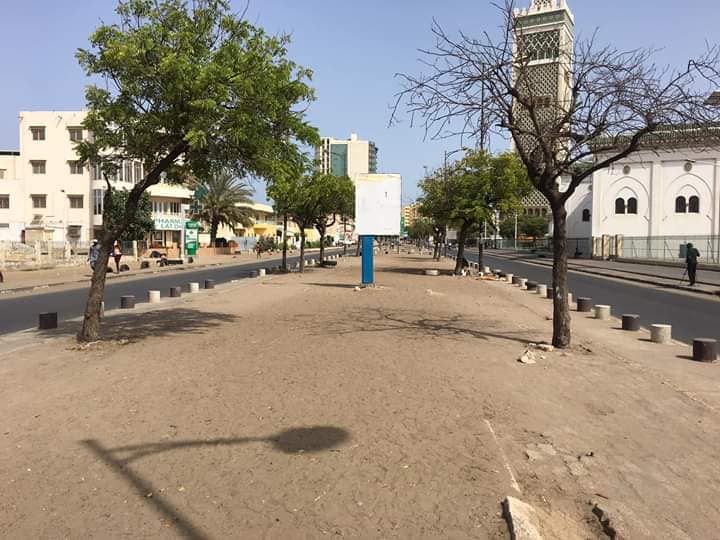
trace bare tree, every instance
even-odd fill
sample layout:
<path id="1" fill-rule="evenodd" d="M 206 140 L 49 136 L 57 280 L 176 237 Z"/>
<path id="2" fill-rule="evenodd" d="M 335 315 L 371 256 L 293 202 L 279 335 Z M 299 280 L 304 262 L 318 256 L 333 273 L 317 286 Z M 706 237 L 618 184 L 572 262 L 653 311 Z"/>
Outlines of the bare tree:
<path id="1" fill-rule="evenodd" d="M 461 33 L 456 37 L 449 36 L 435 21 L 432 30 L 435 40 L 434 48 L 421 51 L 426 74 L 416 75 L 398 74 L 404 84 L 393 109 L 392 122 L 397 121 L 400 109 L 405 109 L 414 123 L 423 126 L 427 136 L 434 138 L 457 136 L 482 140 L 490 133 L 511 138 L 533 184 L 547 199 L 552 210 L 554 258 L 553 270 L 554 306 L 553 345 L 564 348 L 571 344 L 570 315 L 568 301 L 566 203 L 581 183 L 595 172 L 625 158 L 641 148 L 652 148 L 669 133 L 682 137 L 685 145 L 720 146 L 717 129 L 720 118 L 720 110 L 707 101 L 708 94 L 720 86 L 720 48 L 709 45 L 706 52 L 680 69 L 659 66 L 655 61 L 656 49 L 621 51 L 611 46 L 598 46 L 596 33 L 566 49 L 562 45 L 537 39 L 521 25 L 512 0 L 496 6 L 504 19 L 498 33 L 483 32 L 477 39 Z M 561 82 L 552 96 L 538 74 L 537 67 L 549 61 L 558 67 Z"/>

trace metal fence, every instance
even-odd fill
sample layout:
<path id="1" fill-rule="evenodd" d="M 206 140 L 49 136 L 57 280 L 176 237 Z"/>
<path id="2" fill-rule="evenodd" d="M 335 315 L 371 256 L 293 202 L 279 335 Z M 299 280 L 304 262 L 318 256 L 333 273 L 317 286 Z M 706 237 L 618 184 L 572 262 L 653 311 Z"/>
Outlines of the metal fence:
<path id="1" fill-rule="evenodd" d="M 679 262 L 684 262 L 687 244 L 692 243 L 694 247 L 698 249 L 701 255 L 701 262 L 713 264 L 720 264 L 720 236 L 662 236 L 660 237 L 622 237 L 622 246 L 616 246 L 616 252 L 618 257 L 629 259 L 646 259 Z"/>
<path id="2" fill-rule="evenodd" d="M 525 251 L 533 253 L 551 253 L 554 251 L 552 238 L 546 237 L 540 238 L 535 241 L 527 239 L 518 239 L 516 243 L 514 239 L 497 239 L 497 249 Z M 592 258 L 592 238 L 567 238 L 568 256 L 576 258 Z M 487 247 L 495 247 L 494 239 L 486 243 Z"/>

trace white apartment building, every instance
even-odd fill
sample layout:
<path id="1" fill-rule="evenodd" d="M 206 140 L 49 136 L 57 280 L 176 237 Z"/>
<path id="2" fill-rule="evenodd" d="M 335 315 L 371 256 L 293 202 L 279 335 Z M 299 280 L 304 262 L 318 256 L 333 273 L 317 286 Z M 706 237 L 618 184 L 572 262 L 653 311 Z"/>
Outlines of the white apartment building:
<path id="1" fill-rule="evenodd" d="M 106 184 L 97 166 L 87 165 L 80 168 L 73 143 L 90 135 L 81 127 L 86 113 L 81 111 L 22 111 L 19 117 L 19 151 L 0 152 L 0 240 L 6 240 L 30 243 L 36 241 L 68 242 L 72 244 L 85 243 L 96 237 L 102 224 L 103 200 Z M 150 188 L 155 230 L 148 239 L 149 246 L 173 248 L 179 246 L 184 222 L 182 206 L 190 201 L 192 194 L 189 189 L 162 183 Z M 130 189 L 144 175 L 143 164 L 139 162 L 125 162 L 112 182 L 114 189 Z"/>
<path id="2" fill-rule="evenodd" d="M 340 176 L 347 176 L 355 182 L 359 174 L 377 173 L 377 158 L 378 148 L 372 141 L 360 140 L 356 133 L 352 133 L 349 140 L 335 139 L 331 137 L 322 137 L 320 146 L 316 148 L 316 161 L 322 173 Z"/>

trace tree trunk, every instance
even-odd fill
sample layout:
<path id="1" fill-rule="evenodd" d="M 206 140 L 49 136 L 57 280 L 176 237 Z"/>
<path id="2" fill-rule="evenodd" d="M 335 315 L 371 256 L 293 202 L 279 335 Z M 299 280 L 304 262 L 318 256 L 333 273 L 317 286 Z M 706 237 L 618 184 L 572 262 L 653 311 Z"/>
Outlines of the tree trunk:
<path id="1" fill-rule="evenodd" d="M 318 230 L 320 237 L 320 249 L 319 258 L 321 265 L 324 260 L 324 256 L 325 250 L 324 242 L 326 229 L 324 227 L 320 227 L 316 230 Z"/>
<path id="2" fill-rule="evenodd" d="M 553 345 L 558 348 L 568 348 L 571 343 L 571 319 L 568 298 L 568 290 L 567 275 L 568 269 L 567 246 L 567 232 L 566 228 L 567 212 L 563 204 L 552 206 L 554 226 L 553 239 L 553 287 L 554 291 L 553 314 Z"/>
<path id="3" fill-rule="evenodd" d="M 484 266 L 484 242 L 482 238 L 481 238 L 478 243 L 478 266 L 480 270 L 481 272 Z"/>
<path id="4" fill-rule="evenodd" d="M 216 246 L 217 233 L 219 226 L 219 220 L 213 218 L 211 222 L 210 239 L 211 247 L 214 249 Z"/>
<path id="5" fill-rule="evenodd" d="M 456 263 L 454 272 L 456 276 L 462 274 L 463 265 L 462 267 L 464 257 L 465 243 L 468 228 L 467 225 L 463 225 L 458 233 L 458 239 L 457 237 L 458 244 L 456 258 Z"/>
<path id="6" fill-rule="evenodd" d="M 304 226 L 301 230 L 300 256 L 299 269 L 300 273 L 304 273 L 305 263 L 304 255 L 305 253 L 305 231 Z"/>
<path id="7" fill-rule="evenodd" d="M 104 295 L 104 289 L 109 258 L 111 253 L 114 241 L 112 234 L 105 233 L 102 239 L 98 256 L 93 273 L 81 331 L 77 335 L 78 342 L 86 342 L 97 341 L 100 337 L 100 325 L 101 307 Z"/>
<path id="8" fill-rule="evenodd" d="M 286 212 L 283 216 L 283 240 L 282 263 L 282 268 L 284 272 L 287 272 L 287 233 L 288 217 Z"/>

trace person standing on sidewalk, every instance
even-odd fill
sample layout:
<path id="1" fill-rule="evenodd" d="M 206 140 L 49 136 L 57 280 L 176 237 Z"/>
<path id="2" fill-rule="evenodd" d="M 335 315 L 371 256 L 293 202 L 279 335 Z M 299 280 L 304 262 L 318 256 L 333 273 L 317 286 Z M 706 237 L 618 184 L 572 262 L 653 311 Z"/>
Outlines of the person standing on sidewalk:
<path id="1" fill-rule="evenodd" d="M 690 286 L 694 286 L 696 282 L 697 267 L 698 261 L 697 261 L 700 256 L 700 252 L 694 247 L 692 243 L 687 243 L 686 263 L 689 282 Z"/>
<path id="2" fill-rule="evenodd" d="M 91 247 L 90 247 L 87 260 L 92 270 L 94 271 L 97 260 L 98 259 L 100 246 L 98 240 L 94 239 L 92 243 Z"/>
<path id="3" fill-rule="evenodd" d="M 120 273 L 120 262 L 122 258 L 122 250 L 120 245 L 118 241 L 115 241 L 115 243 L 113 249 L 113 257 L 116 265 L 116 269 L 118 274 Z"/>

